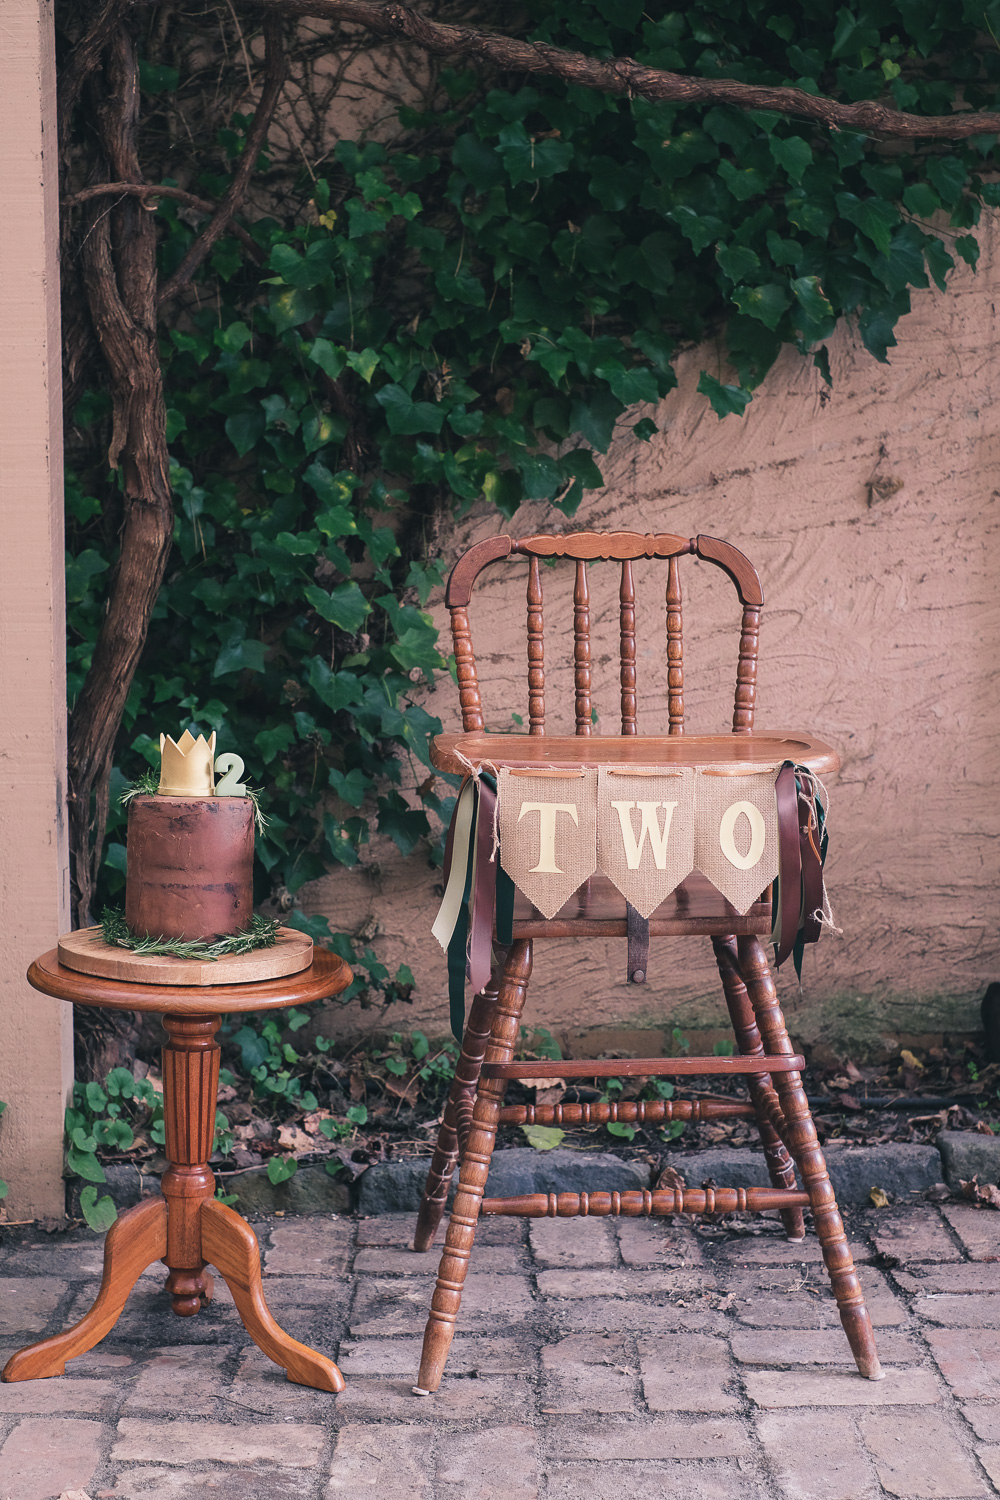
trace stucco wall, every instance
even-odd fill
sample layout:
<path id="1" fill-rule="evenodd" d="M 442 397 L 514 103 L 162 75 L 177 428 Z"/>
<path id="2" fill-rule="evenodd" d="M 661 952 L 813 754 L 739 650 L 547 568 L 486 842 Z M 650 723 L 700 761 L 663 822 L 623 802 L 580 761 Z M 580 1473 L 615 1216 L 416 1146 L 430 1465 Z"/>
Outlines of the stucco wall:
<path id="1" fill-rule="evenodd" d="M 809 362 L 785 353 L 743 417 L 719 421 L 695 389 L 700 368 L 722 373 L 712 344 L 689 352 L 679 364 L 680 384 L 656 413 L 661 432 L 648 445 L 634 440 L 626 423 L 603 467 L 608 488 L 588 496 L 573 525 L 715 534 L 737 543 L 757 565 L 765 586 L 757 728 L 811 728 L 839 748 L 845 763 L 832 788 L 830 892 L 842 933 L 807 954 L 802 995 L 788 966 L 780 978 L 782 996 L 799 1037 L 843 1049 L 872 1039 L 975 1028 L 982 987 L 1000 974 L 997 928 L 998 730 L 996 655 L 1000 644 L 998 242 L 995 219 L 983 228 L 979 274 L 961 269 L 947 294 L 917 293 L 888 366 L 877 365 L 846 326 L 831 340 L 832 391 Z M 708 941 L 654 941 L 647 986 L 624 985 L 624 942 L 539 942 L 526 1019 L 571 1032 L 581 1026 L 712 1026 L 724 1018 Z M 445 1029 L 444 967 L 429 930 L 436 906 L 435 874 L 376 838 L 364 869 L 339 871 L 303 892 L 306 909 L 324 911 L 338 926 L 371 936 L 386 963 L 408 962 L 418 981 L 413 1005 L 393 1007 L 389 1024 Z M 690 565 L 685 571 L 686 701 L 691 732 L 725 729 L 730 711 L 739 612 L 728 581 Z M 473 631 L 490 728 L 510 726 L 510 707 L 526 716 L 523 641 L 523 564 L 487 573 L 473 603 Z M 640 586 L 640 733 L 666 730 L 661 565 L 645 564 Z M 565 572 L 546 574 L 546 666 L 552 728 L 571 724 L 571 580 Z M 607 645 L 595 672 L 595 703 L 613 733 L 616 704 L 616 582 L 610 566 L 594 570 L 597 627 Z M 472 541 L 504 528 L 484 506 L 443 539 L 448 561 Z M 426 701 L 448 729 L 459 727 L 457 696 L 446 677 Z M 509 529 L 515 534 L 561 529 L 545 506 L 524 506 Z M 348 1010 L 340 1024 L 349 1028 L 373 1019 Z"/>
<path id="2" fill-rule="evenodd" d="M 68 866 L 65 814 L 66 718 L 62 463 L 54 45 L 51 5 L 44 0 L 8 0 L 0 20 L 0 268 L 0 818 L 0 906 L 5 918 L 0 984 L 0 1097 L 9 1105 L 0 1125 L 0 1175 L 11 1188 L 0 1215 L 14 1221 L 64 1212 L 62 1133 L 72 1076 L 72 1008 L 29 989 L 24 977 L 27 965 L 69 927 Z"/>

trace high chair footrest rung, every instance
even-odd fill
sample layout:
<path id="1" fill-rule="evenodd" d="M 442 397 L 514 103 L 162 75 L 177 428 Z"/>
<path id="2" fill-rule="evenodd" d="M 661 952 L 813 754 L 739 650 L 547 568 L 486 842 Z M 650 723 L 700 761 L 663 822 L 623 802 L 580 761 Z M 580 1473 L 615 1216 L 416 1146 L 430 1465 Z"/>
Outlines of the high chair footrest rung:
<path id="1" fill-rule="evenodd" d="M 677 1188 L 649 1191 L 539 1194 L 483 1199 L 480 1212 L 484 1215 L 562 1218 L 582 1216 L 615 1216 L 632 1217 L 665 1215 L 677 1213 L 728 1213 L 740 1211 L 760 1212 L 766 1210 L 810 1206 L 809 1193 L 800 1190 L 767 1188 Z"/>
<path id="2" fill-rule="evenodd" d="M 643 1076 L 696 1075 L 741 1075 L 803 1071 L 806 1059 L 799 1054 L 766 1056 L 699 1057 L 531 1062 L 483 1063 L 481 1074 L 483 1078 L 510 1079 L 553 1079 Z"/>
<path id="3" fill-rule="evenodd" d="M 499 1123 L 507 1125 L 572 1125 L 613 1122 L 661 1123 L 678 1120 L 698 1123 L 710 1120 L 754 1117 L 755 1111 L 752 1104 L 736 1100 L 664 1100 L 644 1101 L 635 1101 L 545 1105 L 515 1105 L 501 1107 Z"/>

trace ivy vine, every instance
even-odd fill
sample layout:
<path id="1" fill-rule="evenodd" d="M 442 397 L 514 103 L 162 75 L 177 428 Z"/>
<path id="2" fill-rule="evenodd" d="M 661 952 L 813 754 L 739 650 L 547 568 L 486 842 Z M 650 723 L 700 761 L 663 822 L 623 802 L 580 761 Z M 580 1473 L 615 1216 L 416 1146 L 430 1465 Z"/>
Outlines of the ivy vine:
<path id="1" fill-rule="evenodd" d="M 718 417 L 743 414 L 784 345 L 795 347 L 830 382 L 827 339 L 848 318 L 873 358 L 886 362 L 915 288 L 944 287 L 957 259 L 976 267 L 981 210 L 1000 205 L 995 136 L 948 144 L 884 142 L 767 113 L 620 99 L 560 81 L 451 68 L 436 73 L 423 101 L 402 106 L 383 138 L 341 139 L 330 155 L 314 140 L 284 159 L 274 141 L 257 166 L 261 202 L 279 165 L 293 188 L 218 241 L 187 305 L 160 329 L 176 517 L 174 547 L 118 740 L 117 786 L 156 761 L 159 729 L 217 731 L 221 748 L 237 748 L 264 794 L 268 828 L 258 839 L 258 899 L 360 861 L 374 827 L 407 853 L 438 860 L 452 789 L 430 769 L 428 740 L 440 726 L 423 705 L 425 691 L 449 667 L 426 606 L 447 565 L 436 542 L 442 517 L 461 516 L 483 495 L 507 521 L 530 499 L 572 518 L 603 483 L 601 459 L 615 441 L 653 441 L 679 349 L 719 334 L 698 386 Z M 654 67 L 864 100 L 890 95 L 900 109 L 930 114 L 997 106 L 1000 6 L 920 0 L 701 1 L 683 12 L 638 0 L 527 0 L 527 36 L 601 56 L 628 53 Z M 116 548 L 105 451 L 109 398 L 98 382 L 75 405 L 67 497 L 70 701 L 89 667 Z M 231 181 L 253 120 L 237 112 L 208 140 L 184 149 L 175 131 L 162 178 L 218 202 Z M 145 119 L 156 129 L 202 86 L 170 64 L 173 29 L 195 24 L 179 14 L 150 29 L 142 71 Z M 183 200 L 153 197 L 164 278 L 180 264 L 196 233 Z M 334 933 L 333 944 L 359 966 L 358 989 L 395 999 L 409 992 L 408 972 L 390 976 L 373 951 Z M 99 899 L 115 900 L 124 879 L 124 814 L 112 812 Z"/>

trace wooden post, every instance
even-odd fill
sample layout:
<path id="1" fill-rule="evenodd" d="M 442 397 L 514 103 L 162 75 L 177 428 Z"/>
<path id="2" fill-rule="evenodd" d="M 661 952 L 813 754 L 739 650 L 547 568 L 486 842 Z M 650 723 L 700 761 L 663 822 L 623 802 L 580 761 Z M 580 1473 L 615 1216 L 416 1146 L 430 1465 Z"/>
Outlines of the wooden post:
<path id="1" fill-rule="evenodd" d="M 66 737 L 57 155 L 53 18 L 50 0 L 6 0 L 0 52 L 0 290 L 0 556 L 0 904 L 4 925 L 4 960 L 0 973 L 0 1098 L 9 1105 L 0 1125 L 0 1175 L 10 1187 L 0 1209 L 10 1221 L 63 1214 L 63 1114 L 72 1078 L 72 1009 L 29 988 L 24 977 L 28 964 L 70 926 L 66 824 Z"/>

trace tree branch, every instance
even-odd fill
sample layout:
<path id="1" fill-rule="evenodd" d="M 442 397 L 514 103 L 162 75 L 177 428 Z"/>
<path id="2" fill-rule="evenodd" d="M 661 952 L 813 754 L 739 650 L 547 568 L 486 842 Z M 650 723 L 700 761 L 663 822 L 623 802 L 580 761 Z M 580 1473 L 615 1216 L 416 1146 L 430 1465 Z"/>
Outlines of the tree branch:
<path id="1" fill-rule="evenodd" d="M 93 221 L 82 241 L 83 279 L 93 324 L 109 373 L 114 418 L 108 462 L 120 472 L 123 508 L 120 555 L 111 576 L 107 607 L 83 687 L 71 715 L 68 741 L 69 799 L 75 919 L 85 926 L 102 850 L 108 807 L 108 785 L 114 744 L 172 543 L 173 511 L 165 433 L 166 416 L 156 330 L 156 227 L 132 195 L 109 210 L 92 211 Z M 105 97 L 98 111 L 101 137 L 113 176 L 142 185 L 136 142 L 139 105 L 138 65 L 132 20 L 123 18 L 110 41 Z"/>
<path id="2" fill-rule="evenodd" d="M 834 130 L 851 130 L 882 138 L 959 140 L 1000 131 L 1000 113 L 971 111 L 945 116 L 921 116 L 899 111 L 893 105 L 871 101 L 847 104 L 791 87 L 746 84 L 736 80 L 697 78 L 643 66 L 630 57 L 599 59 L 555 47 L 434 21 L 401 3 L 378 3 L 374 0 L 260 0 L 266 10 L 272 14 L 358 24 L 382 38 L 407 40 L 431 53 L 476 59 L 507 70 L 557 76 L 573 84 L 612 94 L 636 96 L 655 102 L 728 105 L 747 110 L 765 110 L 810 120 Z"/>
<path id="3" fill-rule="evenodd" d="M 265 16 L 263 28 L 265 47 L 263 88 L 243 152 L 226 194 L 210 222 L 193 243 L 175 271 L 160 288 L 156 303 L 160 307 L 190 281 L 194 273 L 226 231 L 242 203 L 262 148 L 285 80 L 286 60 L 280 15 L 270 14 Z"/>
<path id="4" fill-rule="evenodd" d="M 214 215 L 220 206 L 174 186 L 147 183 L 105 182 L 89 186 L 63 199 L 61 206 L 64 210 L 80 206 L 96 198 L 106 196 L 137 196 L 143 198 L 163 197 L 177 201 L 205 215 Z M 259 260 L 261 256 L 260 248 L 246 229 L 239 224 L 231 223 L 228 230 Z"/>

